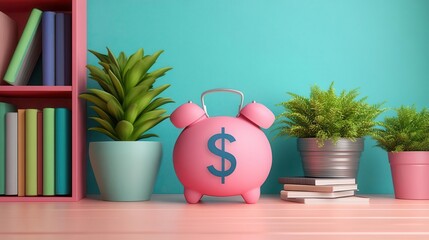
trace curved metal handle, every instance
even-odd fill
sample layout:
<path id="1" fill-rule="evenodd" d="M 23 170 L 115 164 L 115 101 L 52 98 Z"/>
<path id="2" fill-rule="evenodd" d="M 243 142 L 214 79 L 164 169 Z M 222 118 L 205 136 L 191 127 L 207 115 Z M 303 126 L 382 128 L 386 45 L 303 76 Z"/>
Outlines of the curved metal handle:
<path id="1" fill-rule="evenodd" d="M 218 89 L 214 89 L 208 90 L 202 93 L 201 98 L 201 100 L 203 108 L 204 111 L 207 116 L 208 117 L 209 117 L 206 106 L 204 102 L 204 96 L 210 93 L 219 92 L 227 92 L 234 93 L 240 95 L 241 99 L 238 112 L 240 112 L 242 108 L 244 100 L 244 94 L 240 91 L 232 89 L 222 88 L 216 88 Z"/>

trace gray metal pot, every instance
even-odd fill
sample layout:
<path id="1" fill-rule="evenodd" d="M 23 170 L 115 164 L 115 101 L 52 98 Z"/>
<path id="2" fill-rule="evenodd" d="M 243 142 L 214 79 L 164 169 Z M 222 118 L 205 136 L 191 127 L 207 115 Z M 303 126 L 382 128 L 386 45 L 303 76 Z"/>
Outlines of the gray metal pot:
<path id="1" fill-rule="evenodd" d="M 353 142 L 347 139 L 339 139 L 337 143 L 333 144 L 330 140 L 325 141 L 324 147 L 319 148 L 316 138 L 297 138 L 298 146 L 298 150 L 300 151 L 305 175 L 307 177 L 343 177 L 356 178 L 358 171 L 360 155 L 364 148 L 364 139 L 360 138 Z"/>

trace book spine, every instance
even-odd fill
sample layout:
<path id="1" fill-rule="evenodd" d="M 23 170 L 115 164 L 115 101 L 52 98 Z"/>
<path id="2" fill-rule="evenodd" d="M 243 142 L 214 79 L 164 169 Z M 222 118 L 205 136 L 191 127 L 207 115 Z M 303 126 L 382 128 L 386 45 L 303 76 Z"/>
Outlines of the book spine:
<path id="1" fill-rule="evenodd" d="M 69 86 L 71 86 L 71 81 L 72 73 L 71 69 L 72 65 L 72 50 L 71 52 L 72 46 L 72 32 L 71 25 L 72 27 L 71 18 L 71 14 L 69 13 L 65 13 L 64 18 L 64 85 Z"/>
<path id="2" fill-rule="evenodd" d="M 18 196 L 25 196 L 25 188 L 26 184 L 25 179 L 25 124 L 25 109 L 18 109 Z"/>
<path id="3" fill-rule="evenodd" d="M 16 21 L 11 18 L 7 15 L 0 11 L 0 27 L 2 34 L 2 39 L 0 42 L 0 85 L 7 84 L 3 79 L 16 46 L 18 34 L 18 29 Z"/>
<path id="4" fill-rule="evenodd" d="M 33 69 L 38 57 L 37 58 L 33 56 L 32 59 L 36 58 L 32 67 L 29 66 L 31 63 L 24 58 L 32 51 L 32 48 L 38 47 L 38 44 L 34 44 L 34 38 L 37 37 L 37 33 L 40 32 L 40 27 L 39 29 L 41 19 L 42 11 L 37 9 L 33 9 L 21 36 L 4 77 L 4 80 L 10 84 L 15 85 L 25 85 L 28 81 L 30 74 L 26 74 Z M 23 65 L 27 65 L 26 67 L 22 67 Z M 40 55 L 40 50 L 37 54 Z M 24 77 L 28 76 L 28 78 Z"/>
<path id="5" fill-rule="evenodd" d="M 64 13 L 57 13 L 55 17 L 55 69 L 56 81 L 56 85 L 60 86 L 64 86 L 65 84 L 65 50 L 64 41 L 65 37 L 64 20 Z"/>
<path id="6" fill-rule="evenodd" d="M 25 127 L 26 131 L 25 146 L 25 150 L 26 154 L 25 155 L 26 173 L 25 177 L 26 181 L 26 196 L 37 196 L 37 113 L 38 109 L 26 109 L 25 118 L 25 123 L 26 123 Z"/>
<path id="7" fill-rule="evenodd" d="M 43 195 L 48 196 L 53 196 L 55 193 L 55 189 L 54 185 L 55 179 L 55 118 L 55 108 L 44 108 L 43 111 Z"/>
<path id="8" fill-rule="evenodd" d="M 69 110 L 65 108 L 56 108 L 55 111 L 55 195 L 71 195 L 71 115 Z"/>
<path id="9" fill-rule="evenodd" d="M 15 107 L 12 104 L 0 102 L 0 195 L 4 195 L 5 193 L 5 164 L 6 160 L 5 149 L 6 136 L 5 131 L 6 131 L 5 122 L 6 113 L 15 111 Z"/>
<path id="10" fill-rule="evenodd" d="M 37 195 L 43 195 L 43 112 L 38 110 L 37 115 Z"/>
<path id="11" fill-rule="evenodd" d="M 48 86 L 55 86 L 55 12 L 47 11 L 43 12 L 42 19 L 42 49 L 43 71 L 43 85 Z"/>
<path id="12" fill-rule="evenodd" d="M 6 184 L 5 187 L 5 195 L 18 195 L 18 179 L 17 174 L 18 170 L 17 168 L 18 162 L 17 164 L 18 159 L 17 154 L 18 150 L 17 149 L 18 142 L 17 137 L 17 112 L 10 112 L 6 114 L 6 163 L 5 170 L 6 168 L 5 177 Z"/>

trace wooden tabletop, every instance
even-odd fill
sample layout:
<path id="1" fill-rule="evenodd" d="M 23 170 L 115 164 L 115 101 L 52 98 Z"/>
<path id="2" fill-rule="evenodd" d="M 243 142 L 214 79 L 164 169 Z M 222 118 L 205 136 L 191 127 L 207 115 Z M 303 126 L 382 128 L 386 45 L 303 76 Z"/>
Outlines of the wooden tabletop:
<path id="1" fill-rule="evenodd" d="M 223 198 L 205 197 L 200 204 L 186 204 L 182 195 L 154 195 L 151 201 L 143 202 L 107 202 L 89 198 L 70 203 L 58 202 L 18 202 L 0 203 L 0 239 L 100 239 L 104 240 L 115 239 L 214 239 L 218 240 L 229 239 L 357 239 L 429 239 L 429 200 L 398 200 L 390 196 L 371 196 L 370 205 L 307 205 L 282 201 L 278 195 L 263 196 L 257 204 L 245 204 L 240 197 Z"/>

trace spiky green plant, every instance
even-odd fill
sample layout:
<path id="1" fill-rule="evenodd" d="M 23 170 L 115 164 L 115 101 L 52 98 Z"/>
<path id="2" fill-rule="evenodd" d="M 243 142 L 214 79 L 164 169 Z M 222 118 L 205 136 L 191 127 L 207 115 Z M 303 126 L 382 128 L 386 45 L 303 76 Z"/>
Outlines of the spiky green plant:
<path id="1" fill-rule="evenodd" d="M 91 65 L 86 65 L 90 72 L 90 78 L 96 81 L 100 85 L 101 89 L 90 89 L 85 93 L 81 94 L 80 97 L 94 104 L 91 107 L 98 116 L 90 117 L 100 125 L 88 129 L 107 135 L 114 140 L 121 141 L 134 141 L 151 137 L 157 137 L 157 134 L 144 134 L 150 129 L 169 117 L 164 109 L 159 109 L 162 105 L 173 102 L 171 98 L 156 97 L 162 92 L 170 86 L 170 84 L 165 84 L 158 87 L 153 87 L 156 80 L 172 68 L 167 67 L 148 72 L 163 51 L 159 51 L 151 55 L 144 56 L 144 50 L 140 49 L 128 57 L 122 51 L 117 58 L 107 47 L 107 55 L 91 50 L 89 51 L 99 59 L 99 67 Z"/>
<path id="2" fill-rule="evenodd" d="M 316 138 L 320 147 L 324 145 L 324 141 L 330 139 L 335 143 L 341 138 L 347 138 L 353 141 L 357 138 L 360 138 L 369 134 L 373 131 L 376 124 L 375 119 L 378 115 L 384 111 L 381 107 L 382 104 L 377 104 L 371 105 L 366 102 L 367 96 L 357 100 L 359 93 L 357 89 L 349 91 L 343 90 L 340 95 L 336 95 L 334 88 L 334 83 L 331 83 L 329 89 L 325 91 L 316 86 L 311 87 L 310 97 L 305 97 L 292 93 L 288 93 L 292 98 L 285 102 L 278 104 L 284 107 L 284 112 L 276 117 L 282 125 L 278 128 L 279 132 L 278 136 L 282 136 L 287 135 L 302 138 Z"/>
<path id="3" fill-rule="evenodd" d="M 373 134 L 373 138 L 377 141 L 377 145 L 388 152 L 411 151 L 429 151 L 429 109 L 423 108 L 419 113 L 415 106 L 402 106 L 394 110 L 396 111 L 396 116 L 390 117 L 386 117 L 383 122 L 380 123 L 381 128 L 377 129 Z"/>

